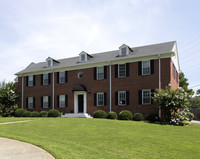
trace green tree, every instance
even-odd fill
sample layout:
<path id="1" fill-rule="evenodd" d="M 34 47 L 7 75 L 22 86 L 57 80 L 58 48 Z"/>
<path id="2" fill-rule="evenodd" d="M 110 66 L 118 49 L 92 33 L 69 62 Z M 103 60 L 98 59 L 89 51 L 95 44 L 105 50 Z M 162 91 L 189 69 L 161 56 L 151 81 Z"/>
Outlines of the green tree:
<path id="1" fill-rule="evenodd" d="M 16 106 L 17 102 L 18 96 L 16 85 L 14 82 L 9 82 L 7 83 L 4 81 L 0 83 L 0 115 L 3 116 L 9 116 L 13 115 L 14 111 L 17 109 L 17 104 Z"/>
<path id="2" fill-rule="evenodd" d="M 195 94 L 194 93 L 193 89 L 189 89 L 188 87 L 189 85 L 188 80 L 185 76 L 183 72 L 182 71 L 179 75 L 179 87 L 183 88 L 185 92 L 189 93 L 191 95 Z"/>

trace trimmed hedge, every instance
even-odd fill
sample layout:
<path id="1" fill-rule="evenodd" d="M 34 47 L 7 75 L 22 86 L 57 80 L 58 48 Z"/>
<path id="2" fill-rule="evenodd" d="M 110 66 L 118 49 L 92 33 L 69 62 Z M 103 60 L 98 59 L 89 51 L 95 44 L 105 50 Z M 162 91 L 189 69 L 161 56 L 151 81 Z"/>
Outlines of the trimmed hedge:
<path id="1" fill-rule="evenodd" d="M 41 111 L 39 115 L 41 117 L 48 117 L 48 112 L 46 111 Z"/>
<path id="2" fill-rule="evenodd" d="M 32 112 L 31 112 L 30 116 L 33 117 L 39 117 L 40 114 L 38 113 L 40 112 L 34 111 Z"/>
<path id="3" fill-rule="evenodd" d="M 14 116 L 17 117 L 23 117 L 23 113 L 27 110 L 23 109 L 17 109 L 15 112 Z"/>
<path id="4" fill-rule="evenodd" d="M 112 112 L 108 112 L 108 114 L 107 118 L 110 119 L 117 119 L 117 114 L 115 112 L 111 111 Z"/>
<path id="5" fill-rule="evenodd" d="M 61 116 L 60 112 L 58 110 L 54 109 L 55 110 L 49 110 L 48 115 L 48 117 L 57 117 Z"/>
<path id="6" fill-rule="evenodd" d="M 108 114 L 104 111 L 102 110 L 98 110 L 94 112 L 93 115 L 94 118 L 107 118 Z"/>
<path id="7" fill-rule="evenodd" d="M 135 113 L 133 116 L 133 120 L 138 121 L 142 121 L 143 119 L 143 115 L 140 113 Z"/>
<path id="8" fill-rule="evenodd" d="M 133 117 L 132 112 L 131 112 L 127 110 L 124 110 L 120 112 L 119 115 L 119 120 L 132 120 Z"/>
<path id="9" fill-rule="evenodd" d="M 146 120 L 148 120 L 148 121 L 153 123 L 157 121 L 159 121 L 159 116 L 157 115 L 159 114 L 151 113 L 146 116 Z"/>
<path id="10" fill-rule="evenodd" d="M 24 111 L 23 116 L 24 117 L 30 117 L 31 113 L 30 111 Z"/>

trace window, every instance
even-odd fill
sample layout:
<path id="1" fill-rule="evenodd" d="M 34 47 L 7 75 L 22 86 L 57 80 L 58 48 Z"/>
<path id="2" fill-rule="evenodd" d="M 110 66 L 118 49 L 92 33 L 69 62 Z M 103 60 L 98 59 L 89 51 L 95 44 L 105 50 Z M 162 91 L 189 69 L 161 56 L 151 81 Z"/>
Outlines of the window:
<path id="1" fill-rule="evenodd" d="M 28 107 L 29 109 L 33 109 L 34 105 L 33 97 L 28 97 Z"/>
<path id="2" fill-rule="evenodd" d="M 43 96 L 43 108 L 48 108 L 49 106 L 49 97 L 47 96 Z"/>
<path id="3" fill-rule="evenodd" d="M 50 59 L 51 60 L 47 60 L 47 67 L 53 66 L 52 65 L 52 60 Z"/>
<path id="4" fill-rule="evenodd" d="M 65 95 L 60 95 L 59 98 L 59 107 L 63 107 L 61 108 L 65 107 Z"/>
<path id="5" fill-rule="evenodd" d="M 83 76 L 83 72 L 79 72 L 78 74 L 78 78 L 82 78 Z"/>
<path id="6" fill-rule="evenodd" d="M 59 75 L 59 83 L 65 83 L 65 72 L 60 72 Z"/>
<path id="7" fill-rule="evenodd" d="M 126 56 L 126 54 L 127 48 L 121 48 L 121 56 Z"/>
<path id="8" fill-rule="evenodd" d="M 149 75 L 150 73 L 150 61 L 142 61 L 142 75 Z"/>
<path id="9" fill-rule="evenodd" d="M 97 106 L 104 106 L 104 93 L 97 93 Z"/>
<path id="10" fill-rule="evenodd" d="M 28 76 L 28 85 L 29 87 L 33 86 L 33 81 L 34 83 L 33 79 L 34 81 L 33 74 L 32 76 Z"/>
<path id="11" fill-rule="evenodd" d="M 101 67 L 97 67 L 97 79 L 104 79 L 104 67 L 103 66 Z"/>
<path id="12" fill-rule="evenodd" d="M 49 83 L 49 81 L 48 74 L 43 74 L 43 85 L 48 85 Z"/>
<path id="13" fill-rule="evenodd" d="M 86 61 L 85 58 L 85 54 L 81 54 L 81 60 L 80 58 L 81 62 Z"/>
<path id="14" fill-rule="evenodd" d="M 126 91 L 121 91 L 119 92 L 118 93 L 118 105 L 126 105 Z"/>
<path id="15" fill-rule="evenodd" d="M 118 67 L 118 77 L 126 77 L 126 64 L 119 64 Z"/>
<path id="16" fill-rule="evenodd" d="M 142 104 L 151 104 L 151 90 L 149 89 L 147 90 L 142 90 Z"/>
<path id="17" fill-rule="evenodd" d="M 173 64 L 173 77 L 175 80 L 175 66 Z"/>

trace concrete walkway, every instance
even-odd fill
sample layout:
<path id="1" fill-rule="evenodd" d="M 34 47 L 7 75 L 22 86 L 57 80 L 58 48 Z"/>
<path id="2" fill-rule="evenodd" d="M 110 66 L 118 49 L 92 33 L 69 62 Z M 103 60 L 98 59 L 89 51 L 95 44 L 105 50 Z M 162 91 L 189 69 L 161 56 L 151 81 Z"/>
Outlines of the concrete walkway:
<path id="1" fill-rule="evenodd" d="M 38 147 L 31 144 L 30 144 L 23 142 L 11 139 L 3 138 L 0 137 L 0 159 L 55 159 L 52 155 L 48 153 L 44 150 Z"/>
<path id="2" fill-rule="evenodd" d="M 197 123 L 200 124 L 200 121 L 194 120 L 190 121 L 193 123 Z"/>

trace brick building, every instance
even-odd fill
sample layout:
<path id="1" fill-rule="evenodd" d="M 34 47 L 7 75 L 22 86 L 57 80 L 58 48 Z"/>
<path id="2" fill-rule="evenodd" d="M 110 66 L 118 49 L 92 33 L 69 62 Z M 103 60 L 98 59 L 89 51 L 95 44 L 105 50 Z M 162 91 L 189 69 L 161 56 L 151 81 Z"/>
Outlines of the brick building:
<path id="1" fill-rule="evenodd" d="M 158 113 L 159 111 L 157 106 L 152 103 L 151 97 L 156 88 L 165 88 L 170 82 L 173 90 L 179 87 L 179 62 L 176 41 L 163 43 L 138 47 L 130 47 L 124 44 L 117 50 L 93 54 L 89 54 L 83 51 L 76 57 L 58 60 L 48 57 L 45 62 L 36 63 L 32 63 L 22 71 L 16 73 L 18 80 L 17 84 L 20 91 L 19 107 L 32 111 L 34 110 L 39 111 L 53 109 L 58 109 L 60 112 L 78 114 L 78 113 L 91 114 L 95 111 L 101 109 L 107 112 L 114 111 L 118 113 L 122 110 L 129 110 L 133 113 L 139 112 L 144 115 L 150 113 Z"/>

